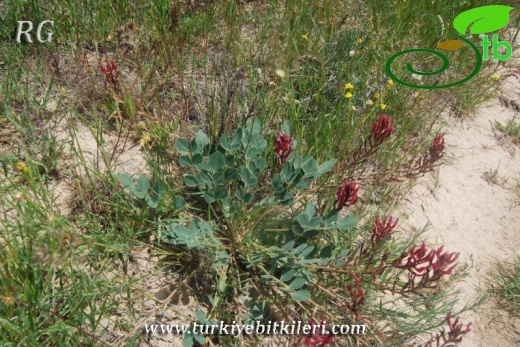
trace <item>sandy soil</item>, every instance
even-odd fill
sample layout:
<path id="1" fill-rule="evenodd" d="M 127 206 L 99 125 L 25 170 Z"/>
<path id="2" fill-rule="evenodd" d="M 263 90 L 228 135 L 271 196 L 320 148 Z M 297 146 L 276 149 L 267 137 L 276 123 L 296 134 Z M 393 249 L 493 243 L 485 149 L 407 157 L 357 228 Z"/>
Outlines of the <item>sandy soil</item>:
<path id="1" fill-rule="evenodd" d="M 484 293 L 486 289 L 493 287 L 493 278 L 498 262 L 511 261 L 520 254 L 520 149 L 493 127 L 495 120 L 504 124 L 515 115 L 515 111 L 504 107 L 498 98 L 482 107 L 470 120 L 447 118 L 445 141 L 447 145 L 446 154 L 447 163 L 434 174 L 421 178 L 408 196 L 403 207 L 404 227 L 421 228 L 427 224 L 431 225 L 425 235 L 431 245 L 443 244 L 447 250 L 460 252 L 459 263 L 467 263 L 472 266 L 465 282 L 458 285 L 463 292 L 460 306 Z M 520 346 L 520 320 L 510 317 L 508 313 L 498 308 L 492 298 L 475 310 L 461 316 L 462 322 L 473 322 L 473 328 L 460 345 L 465 347 Z M 512 75 L 504 81 L 502 97 L 520 103 L 520 82 Z"/>

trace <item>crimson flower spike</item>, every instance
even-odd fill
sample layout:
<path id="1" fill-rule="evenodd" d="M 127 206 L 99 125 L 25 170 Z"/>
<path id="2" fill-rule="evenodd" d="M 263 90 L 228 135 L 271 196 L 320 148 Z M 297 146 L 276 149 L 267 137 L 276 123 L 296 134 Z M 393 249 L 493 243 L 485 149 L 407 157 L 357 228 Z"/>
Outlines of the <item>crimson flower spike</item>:
<path id="1" fill-rule="evenodd" d="M 292 145 L 294 137 L 292 133 L 290 137 L 283 131 L 275 140 L 275 152 L 277 156 L 277 165 L 280 167 L 286 162 L 288 157 L 292 151 Z"/>
<path id="2" fill-rule="evenodd" d="M 454 322 L 451 321 L 451 312 L 448 312 L 446 319 L 450 330 L 448 333 L 449 341 L 452 342 L 460 342 L 462 339 L 462 337 L 471 331 L 471 327 L 472 323 L 471 322 L 467 324 L 465 329 L 463 329 L 463 324 L 459 322 L 459 318 L 456 318 Z"/>
<path id="3" fill-rule="evenodd" d="M 382 221 L 378 215 L 375 220 L 375 226 L 372 230 L 372 236 L 371 238 L 374 243 L 374 241 L 378 242 L 386 238 L 393 230 L 396 227 L 399 220 L 398 218 L 395 219 L 391 216 L 387 216 Z"/>
<path id="4" fill-rule="evenodd" d="M 400 258 L 396 259 L 393 264 L 396 268 L 406 269 L 416 276 L 423 276 L 429 273 L 430 263 L 434 251 L 432 250 L 428 251 L 424 242 L 423 242 L 419 248 L 415 245 L 410 248 L 408 252 L 403 254 Z M 403 259 L 405 261 L 403 264 Z"/>
<path id="5" fill-rule="evenodd" d="M 364 294 L 364 290 L 360 286 L 360 279 L 356 277 L 354 279 L 354 286 L 350 285 L 347 285 L 347 290 L 350 296 L 350 301 L 346 303 L 346 307 L 353 313 L 358 316 L 362 305 L 364 304 L 365 299 Z"/>
<path id="6" fill-rule="evenodd" d="M 430 147 L 429 152 L 432 162 L 434 162 L 443 157 L 443 153 L 445 148 L 444 135 L 442 132 L 435 137 Z"/>
<path id="7" fill-rule="evenodd" d="M 393 133 L 395 129 L 394 126 L 394 121 L 389 115 L 385 115 L 379 114 L 376 120 L 372 124 L 372 133 L 377 143 L 381 143 Z"/>
<path id="8" fill-rule="evenodd" d="M 108 82 L 115 87 L 119 86 L 118 85 L 118 76 L 117 65 L 114 60 L 110 59 L 107 59 L 104 63 L 100 65 L 100 70 L 105 76 Z"/>
<path id="9" fill-rule="evenodd" d="M 336 199 L 334 203 L 334 209 L 340 211 L 343 207 L 347 207 L 356 203 L 358 198 L 357 194 L 359 189 L 359 185 L 354 181 L 350 182 L 347 180 L 345 180 L 344 183 L 337 188 L 337 195 Z"/>
<path id="10" fill-rule="evenodd" d="M 439 278 L 443 275 L 451 275 L 453 271 L 457 265 L 456 262 L 460 254 L 454 252 L 450 253 L 446 252 L 443 253 L 443 246 L 438 247 L 432 255 L 431 264 L 431 268 L 433 272 L 432 278 Z"/>
<path id="11" fill-rule="evenodd" d="M 307 335 L 304 340 L 304 345 L 312 347 L 323 347 L 327 346 L 332 343 L 333 339 L 334 339 L 334 335 L 330 334 L 322 334 L 322 327 L 326 325 L 326 320 L 322 319 L 318 329 L 318 333 L 316 334 Z M 312 319 L 308 319 L 308 324 L 314 328 L 315 325 Z"/>

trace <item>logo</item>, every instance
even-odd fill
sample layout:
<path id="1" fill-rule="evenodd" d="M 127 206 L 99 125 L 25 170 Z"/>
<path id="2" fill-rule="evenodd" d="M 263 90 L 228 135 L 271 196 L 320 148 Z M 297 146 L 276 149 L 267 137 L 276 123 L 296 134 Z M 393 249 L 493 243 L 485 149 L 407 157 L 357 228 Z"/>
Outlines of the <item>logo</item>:
<path id="1" fill-rule="evenodd" d="M 503 41 L 499 41 L 498 35 L 492 35 L 491 42 L 488 35 L 483 35 L 500 29 L 506 26 L 509 21 L 509 14 L 513 7 L 501 5 L 489 5 L 475 8 L 464 12 L 458 15 L 453 22 L 453 27 L 458 33 L 448 33 L 457 39 L 445 41 L 438 44 L 436 48 L 451 51 L 457 50 L 467 45 L 471 48 L 475 56 L 476 65 L 469 75 L 461 80 L 443 85 L 418 85 L 403 80 L 395 76 L 391 68 L 392 63 L 402 55 L 415 52 L 425 52 L 433 54 L 440 58 L 442 62 L 442 66 L 438 69 L 434 71 L 428 72 L 419 71 L 413 68 L 412 63 L 406 64 L 406 70 L 420 77 L 436 75 L 442 73 L 447 70 L 450 65 L 448 57 L 436 50 L 419 48 L 400 51 L 389 58 L 386 63 L 385 68 L 388 76 L 398 83 L 414 88 L 431 89 L 437 89 L 451 87 L 465 82 L 474 77 L 479 71 L 482 65 L 482 60 L 489 60 L 489 47 L 492 46 L 492 59 L 499 60 L 506 60 L 512 55 L 512 46 L 507 42 Z M 474 44 L 464 37 L 467 30 L 471 26 L 469 33 L 473 35 L 482 35 L 482 39 L 483 55 L 479 50 Z M 505 53 L 502 55 L 499 51 L 500 46 L 505 48 Z"/>
<path id="2" fill-rule="evenodd" d="M 33 43 L 30 32 L 33 30 L 34 25 L 32 21 L 21 20 L 17 22 L 18 24 L 16 34 L 15 42 L 21 43 L 21 36 L 24 35 L 25 37 L 25 42 Z M 54 24 L 54 21 L 49 20 L 45 20 L 38 24 L 36 32 L 36 37 L 38 42 L 43 43 L 47 42 L 48 44 L 52 39 L 53 33 L 47 33 L 47 38 L 44 40 L 41 35 L 41 32 L 45 24 L 50 24 L 51 28 Z M 24 24 L 28 25 L 26 29 L 24 29 Z"/>

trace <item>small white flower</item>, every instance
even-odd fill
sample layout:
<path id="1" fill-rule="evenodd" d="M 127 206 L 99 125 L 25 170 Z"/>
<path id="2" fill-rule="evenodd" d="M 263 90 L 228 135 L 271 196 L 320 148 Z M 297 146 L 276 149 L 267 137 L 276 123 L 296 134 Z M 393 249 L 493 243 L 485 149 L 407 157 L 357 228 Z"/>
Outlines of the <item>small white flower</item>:
<path id="1" fill-rule="evenodd" d="M 370 106 L 374 105 L 373 104 L 372 100 L 368 99 L 367 101 L 366 99 L 366 105 Z"/>
<path id="2" fill-rule="evenodd" d="M 355 50 L 350 50 L 349 52 L 349 56 L 351 56 L 351 57 L 355 55 L 356 51 L 355 53 Z"/>

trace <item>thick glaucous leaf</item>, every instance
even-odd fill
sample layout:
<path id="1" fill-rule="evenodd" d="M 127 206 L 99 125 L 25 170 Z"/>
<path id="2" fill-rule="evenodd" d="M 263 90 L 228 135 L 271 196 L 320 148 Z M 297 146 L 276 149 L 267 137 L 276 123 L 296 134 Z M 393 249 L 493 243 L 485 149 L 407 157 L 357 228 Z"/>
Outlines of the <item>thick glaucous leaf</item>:
<path id="1" fill-rule="evenodd" d="M 325 226 L 327 227 L 331 227 L 337 220 L 339 215 L 337 210 L 333 209 L 327 214 L 327 215 L 325 219 Z"/>
<path id="2" fill-rule="evenodd" d="M 204 168 L 205 165 L 201 165 L 203 164 L 203 159 L 202 155 L 197 153 L 198 154 L 193 155 L 191 159 L 191 163 L 194 167 L 195 166 L 200 169 Z"/>
<path id="3" fill-rule="evenodd" d="M 164 194 L 165 192 L 165 187 L 163 182 L 159 181 L 158 181 L 153 184 L 152 190 L 155 196 L 160 199 Z"/>
<path id="4" fill-rule="evenodd" d="M 194 336 L 195 340 L 200 344 L 198 345 L 205 345 L 207 341 L 205 336 L 200 334 L 195 334 Z"/>
<path id="5" fill-rule="evenodd" d="M 146 197 L 146 202 L 149 207 L 152 208 L 156 208 L 158 205 L 158 200 L 155 199 L 149 196 Z"/>
<path id="6" fill-rule="evenodd" d="M 286 252 L 293 248 L 295 244 L 295 242 L 296 241 L 292 240 L 290 241 L 286 244 L 283 246 L 282 251 Z"/>
<path id="7" fill-rule="evenodd" d="M 182 347 L 192 347 L 194 344 L 194 336 L 193 334 L 185 333 L 182 342 Z"/>
<path id="8" fill-rule="evenodd" d="M 179 157 L 179 165 L 182 167 L 186 167 L 192 165 L 190 157 L 185 155 L 183 155 Z"/>
<path id="9" fill-rule="evenodd" d="M 117 177 L 123 188 L 128 188 L 131 190 L 135 189 L 134 188 L 134 183 L 132 177 L 128 176 L 130 175 L 122 174 L 117 174 Z"/>
<path id="10" fill-rule="evenodd" d="M 352 215 L 346 217 L 342 219 L 335 225 L 340 231 L 344 231 L 349 230 L 353 228 L 357 225 L 359 219 L 356 215 Z"/>
<path id="11" fill-rule="evenodd" d="M 333 168 L 337 161 L 336 159 L 332 159 L 332 160 L 327 161 L 318 166 L 318 170 L 320 174 L 320 175 L 328 172 Z"/>
<path id="12" fill-rule="evenodd" d="M 259 134 L 261 129 L 261 123 L 259 119 L 255 117 L 251 118 L 247 121 L 246 127 L 249 133 L 254 135 L 255 134 Z"/>
<path id="13" fill-rule="evenodd" d="M 215 194 L 215 198 L 216 200 L 220 200 L 224 199 L 228 197 L 228 193 L 227 188 L 221 188 L 217 190 Z"/>
<path id="14" fill-rule="evenodd" d="M 307 281 L 305 278 L 301 277 L 297 277 L 291 282 L 288 288 L 290 290 L 295 290 L 299 289 L 305 285 L 306 285 Z"/>
<path id="15" fill-rule="evenodd" d="M 207 146 L 210 142 L 208 136 L 201 130 L 199 130 L 196 135 L 195 140 L 199 149 L 203 150 L 205 146 Z"/>
<path id="16" fill-rule="evenodd" d="M 282 169 L 281 174 L 285 181 L 288 181 L 289 178 L 293 172 L 293 170 L 290 163 L 288 162 L 287 162 L 283 165 Z"/>
<path id="17" fill-rule="evenodd" d="M 282 125 L 282 131 L 288 136 L 292 135 L 291 134 L 291 131 L 290 124 L 286 119 Z"/>
<path id="18" fill-rule="evenodd" d="M 312 202 L 308 202 L 305 209 L 304 213 L 309 217 L 311 217 L 315 215 L 317 211 L 317 210 L 313 203 Z"/>
<path id="19" fill-rule="evenodd" d="M 180 209 L 184 208 L 185 204 L 185 200 L 183 196 L 177 195 L 176 194 L 174 201 L 175 207 L 176 209 Z"/>
<path id="20" fill-rule="evenodd" d="M 202 310 L 199 309 L 195 311 L 195 315 L 200 323 L 204 324 L 208 321 L 205 314 Z"/>
<path id="21" fill-rule="evenodd" d="M 320 258 L 326 263 L 329 261 L 332 255 L 333 249 L 334 251 L 334 246 L 332 245 L 327 245 L 321 250 L 320 254 Z"/>
<path id="22" fill-rule="evenodd" d="M 226 170 L 225 174 L 226 180 L 230 181 L 235 180 L 237 180 L 239 176 L 238 170 L 234 168 L 230 168 L 232 169 Z"/>
<path id="23" fill-rule="evenodd" d="M 283 190 L 279 192 L 276 192 L 276 196 L 279 200 L 281 204 L 286 205 L 287 205 L 291 204 L 293 200 L 293 196 L 292 195 L 289 191 L 285 190 Z"/>
<path id="24" fill-rule="evenodd" d="M 311 293 L 307 290 L 298 290 L 300 291 L 292 292 L 291 294 L 291 298 L 295 301 L 305 301 L 310 299 L 311 297 Z"/>
<path id="25" fill-rule="evenodd" d="M 208 203 L 210 204 L 216 201 L 215 197 L 215 193 L 212 191 L 206 191 L 204 194 L 204 200 Z"/>
<path id="26" fill-rule="evenodd" d="M 215 172 L 221 169 L 225 164 L 225 158 L 221 153 L 217 151 L 212 154 L 209 158 L 209 164 L 208 162 L 209 169 Z"/>
<path id="27" fill-rule="evenodd" d="M 240 171 L 240 177 L 242 181 L 246 184 L 250 181 L 252 176 L 250 171 L 249 171 L 247 167 L 242 167 Z"/>
<path id="28" fill-rule="evenodd" d="M 137 184 L 137 188 L 140 192 L 145 193 L 147 192 L 150 186 L 150 182 L 148 178 L 146 176 L 142 175 L 138 178 Z"/>
<path id="29" fill-rule="evenodd" d="M 225 179 L 225 175 L 223 171 L 217 171 L 213 176 L 214 183 L 217 185 L 220 185 L 224 183 Z"/>
<path id="30" fill-rule="evenodd" d="M 294 269 L 289 269 L 289 270 L 283 273 L 280 278 L 281 281 L 286 282 L 291 280 L 296 272 L 296 270 Z"/>
<path id="31" fill-rule="evenodd" d="M 189 155 L 190 153 L 190 147 L 189 143 L 186 139 L 182 138 L 177 138 L 175 142 L 175 146 L 180 155 Z"/>
<path id="32" fill-rule="evenodd" d="M 246 159 L 251 159 L 257 156 L 261 153 L 259 149 L 257 148 L 248 148 L 245 155 Z"/>
<path id="33" fill-rule="evenodd" d="M 199 173 L 199 178 L 204 182 L 208 184 L 208 186 L 212 186 L 213 181 L 210 175 L 209 171 L 205 170 L 201 170 L 200 175 Z"/>
<path id="34" fill-rule="evenodd" d="M 238 150 L 239 146 L 243 136 L 243 132 L 242 128 L 237 128 L 235 132 L 231 141 L 230 145 L 232 149 L 235 148 Z M 234 153 L 233 150 L 232 153 Z"/>
<path id="35" fill-rule="evenodd" d="M 302 168 L 306 175 L 310 176 L 316 174 L 318 170 L 318 165 L 316 160 L 312 158 L 310 160 L 306 161 L 304 165 L 302 165 Z"/>
<path id="36" fill-rule="evenodd" d="M 294 189 L 298 191 L 301 191 L 307 188 L 308 186 L 308 182 L 303 180 L 301 180 L 296 184 L 294 185 Z"/>
<path id="37" fill-rule="evenodd" d="M 306 248 L 300 253 L 300 257 L 303 258 L 307 257 L 308 255 L 312 253 L 312 252 L 315 248 L 315 246 L 313 245 L 311 245 Z"/>
<path id="38" fill-rule="evenodd" d="M 275 191 L 279 191 L 283 189 L 281 178 L 279 174 L 275 174 L 272 179 L 271 184 L 272 186 Z"/>
<path id="39" fill-rule="evenodd" d="M 183 176 L 184 182 L 188 187 L 193 187 L 197 186 L 198 183 L 196 178 L 192 175 L 186 174 Z"/>
<path id="40" fill-rule="evenodd" d="M 222 135 L 219 141 L 223 149 L 227 150 L 225 151 L 230 151 L 231 148 L 228 137 L 226 135 Z"/>

